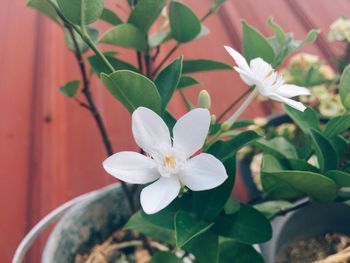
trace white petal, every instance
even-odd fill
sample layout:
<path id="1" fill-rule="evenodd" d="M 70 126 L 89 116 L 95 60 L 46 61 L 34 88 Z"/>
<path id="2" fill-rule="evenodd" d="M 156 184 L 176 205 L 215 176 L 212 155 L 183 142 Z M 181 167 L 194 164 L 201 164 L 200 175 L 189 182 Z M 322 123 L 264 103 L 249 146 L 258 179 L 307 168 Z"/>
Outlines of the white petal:
<path id="1" fill-rule="evenodd" d="M 232 48 L 228 46 L 224 46 L 224 47 L 229 54 L 231 55 L 235 62 L 241 69 L 245 71 L 250 72 L 250 68 L 245 58 L 238 52 Z"/>
<path id="2" fill-rule="evenodd" d="M 114 154 L 106 159 L 103 163 L 103 166 L 106 171 L 113 176 L 123 181 L 134 184 L 144 184 L 149 183 L 154 181 L 160 177 L 156 164 L 152 159 L 141 154 L 134 152 L 125 151 Z"/>
<path id="3" fill-rule="evenodd" d="M 250 61 L 250 67 L 255 78 L 260 80 L 263 81 L 269 77 L 274 71 L 271 65 L 265 61 L 261 58 L 255 58 Z"/>
<path id="4" fill-rule="evenodd" d="M 249 86 L 251 86 L 255 84 L 255 80 L 253 76 L 245 71 L 238 67 L 234 67 L 235 70 L 239 73 L 240 77 L 243 81 L 244 82 Z"/>
<path id="5" fill-rule="evenodd" d="M 140 201 L 141 201 L 141 205 L 145 213 L 152 214 L 156 213 L 161 210 L 167 206 L 176 198 L 180 191 L 181 186 L 179 181 L 177 177 L 161 177 L 160 179 L 148 186 L 144 188 L 141 192 Z"/>
<path id="6" fill-rule="evenodd" d="M 268 97 L 270 98 L 277 101 L 285 103 L 291 107 L 302 112 L 304 112 L 307 107 L 305 106 L 300 102 L 287 98 L 283 97 L 278 94 L 272 94 Z"/>
<path id="7" fill-rule="evenodd" d="M 134 138 L 136 142 L 142 149 L 148 153 L 151 153 L 157 151 L 162 147 L 171 148 L 171 140 L 169 130 L 167 126 L 161 118 L 161 117 L 151 110 L 147 108 L 143 107 L 139 107 L 133 112 L 132 117 L 132 130 Z"/>
<path id="8" fill-rule="evenodd" d="M 180 181 L 184 184 L 190 189 L 194 191 L 198 191 L 211 189 L 216 187 L 222 184 L 228 177 L 224 166 L 219 160 L 212 155 L 203 153 L 196 156 L 188 161 L 185 168 L 179 175 Z"/>
<path id="9" fill-rule="evenodd" d="M 174 148 L 183 151 L 187 157 L 189 157 L 201 148 L 203 145 L 207 136 L 210 124 L 210 112 L 206 109 L 198 108 L 192 110 L 180 118 L 176 123 L 173 129 L 173 144 Z"/>
<path id="10" fill-rule="evenodd" d="M 301 87 L 294 85 L 289 84 L 285 84 L 278 87 L 277 91 L 275 92 L 284 97 L 289 98 L 302 95 L 309 95 L 311 94 L 308 88 Z"/>

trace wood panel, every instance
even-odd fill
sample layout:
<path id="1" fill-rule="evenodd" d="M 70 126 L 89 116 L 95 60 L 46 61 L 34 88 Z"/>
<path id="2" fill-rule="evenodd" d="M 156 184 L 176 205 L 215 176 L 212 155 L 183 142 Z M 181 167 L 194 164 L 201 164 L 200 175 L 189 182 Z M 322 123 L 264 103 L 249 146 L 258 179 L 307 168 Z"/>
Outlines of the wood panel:
<path id="1" fill-rule="evenodd" d="M 0 160 L 1 165 L 0 182 L 0 205 L 2 209 L 0 220 L 0 246 L 1 262 L 9 262 L 15 248 L 25 233 L 43 216 L 60 204 L 78 195 L 115 181 L 100 168 L 105 154 L 96 126 L 89 112 L 57 92 L 59 86 L 79 75 L 78 67 L 73 56 L 65 47 L 62 30 L 46 18 L 25 7 L 25 1 L 1 0 L 0 5 L 0 48 L 1 52 L 0 67 L 0 110 L 1 114 L 0 127 Z M 335 0 L 331 2 L 323 0 L 296 1 L 288 0 L 229 0 L 217 15 L 209 18 L 204 24 L 211 29 L 210 35 L 193 43 L 184 45 L 171 58 L 184 54 L 185 59 L 200 58 L 210 58 L 220 60 L 233 64 L 232 60 L 223 48 L 223 45 L 230 45 L 239 50 L 241 41 L 241 18 L 245 20 L 266 34 L 272 34 L 266 24 L 267 18 L 271 15 L 288 31 L 294 32 L 297 38 L 302 38 L 311 27 L 319 27 L 323 31 L 321 40 L 302 49 L 328 59 L 341 51 L 341 46 L 330 47 L 326 40 L 327 30 L 330 23 L 350 8 L 350 2 L 346 0 Z M 106 121 L 115 151 L 136 149 L 130 130 L 130 117 L 128 112 L 114 99 L 97 79 L 93 76 L 92 87 L 97 105 Z M 219 114 L 238 96 L 247 88 L 235 72 L 211 72 L 194 76 L 202 82 L 200 86 L 186 90 L 185 93 L 195 104 L 198 93 L 201 89 L 207 89 L 211 94 L 213 103 L 212 110 L 213 114 Z M 252 117 L 261 116 L 278 109 L 274 104 L 260 104 L 255 101 L 243 117 Z M 184 0 L 202 17 L 213 0 Z M 178 93 L 168 108 L 178 117 L 185 113 L 186 109 Z M 31 263 L 40 262 L 40 252 L 45 241 L 45 237 L 36 245 L 31 255 Z M 239 177 L 235 189 L 235 196 L 242 200 L 246 200 L 246 193 Z M 135 56 L 133 52 L 122 49 L 122 58 L 135 63 Z M 175 43 L 169 42 L 160 52 L 159 59 L 168 53 Z M 115 1 L 107 0 L 109 7 L 119 11 L 126 7 L 116 7 Z M 103 32 L 106 28 L 106 23 L 100 22 L 95 25 Z M 102 46 L 107 50 L 120 50 L 110 46 Z M 121 16 L 125 18 L 126 13 L 121 11 Z"/>

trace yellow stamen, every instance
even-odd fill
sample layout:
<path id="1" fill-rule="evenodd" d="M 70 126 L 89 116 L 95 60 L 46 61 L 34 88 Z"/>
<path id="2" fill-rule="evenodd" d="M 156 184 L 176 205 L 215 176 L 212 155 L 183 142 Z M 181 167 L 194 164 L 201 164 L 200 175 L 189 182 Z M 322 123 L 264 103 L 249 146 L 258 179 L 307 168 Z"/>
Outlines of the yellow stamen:
<path id="1" fill-rule="evenodd" d="M 170 167 L 170 168 L 174 169 L 176 166 L 176 161 L 174 157 L 169 155 L 166 155 L 163 160 L 164 166 Z"/>
<path id="2" fill-rule="evenodd" d="M 273 74 L 274 70 L 273 69 L 269 71 L 264 78 L 264 80 L 265 80 Z"/>

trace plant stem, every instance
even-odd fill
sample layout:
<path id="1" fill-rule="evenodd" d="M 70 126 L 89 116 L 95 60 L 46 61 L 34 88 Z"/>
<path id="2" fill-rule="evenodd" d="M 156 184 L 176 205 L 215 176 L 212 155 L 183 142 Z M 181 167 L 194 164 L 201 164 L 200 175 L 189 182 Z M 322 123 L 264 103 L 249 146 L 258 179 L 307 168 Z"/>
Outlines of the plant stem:
<path id="1" fill-rule="evenodd" d="M 279 212 L 274 215 L 276 216 L 281 216 L 296 210 L 306 206 L 311 203 L 310 199 L 308 198 L 306 198 L 302 200 L 297 204 L 290 208 L 282 210 Z"/>
<path id="2" fill-rule="evenodd" d="M 233 108 L 248 94 L 253 91 L 254 87 L 253 85 L 252 87 L 251 87 L 246 91 L 242 94 L 241 95 L 241 96 L 234 101 L 221 113 L 217 119 L 217 121 L 219 121 Z"/>
<path id="3" fill-rule="evenodd" d="M 136 52 L 137 58 L 138 66 L 141 73 L 142 75 L 143 73 L 143 67 L 142 60 L 142 56 L 140 51 L 138 51 Z"/>
<path id="4" fill-rule="evenodd" d="M 164 64 L 171 56 L 180 46 L 182 44 L 178 43 L 169 51 L 169 52 L 162 60 L 153 72 L 152 75 L 155 76 L 162 67 Z"/>

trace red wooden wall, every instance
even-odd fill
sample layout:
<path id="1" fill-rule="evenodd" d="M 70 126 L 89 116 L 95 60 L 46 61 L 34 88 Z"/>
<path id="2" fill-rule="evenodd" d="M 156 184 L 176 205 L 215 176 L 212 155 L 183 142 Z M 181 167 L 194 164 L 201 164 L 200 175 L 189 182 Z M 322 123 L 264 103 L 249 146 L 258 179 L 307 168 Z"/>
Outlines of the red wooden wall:
<path id="1" fill-rule="evenodd" d="M 57 92 L 57 87 L 78 75 L 78 69 L 73 56 L 67 50 L 64 43 L 62 31 L 48 19 L 25 7 L 25 1 L 1 0 L 0 5 L 0 172 L 0 262 L 9 262 L 17 245 L 26 232 L 42 217 L 58 205 L 78 195 L 115 181 L 102 170 L 101 163 L 106 156 L 95 124 L 88 112 Z M 341 51 L 341 45 L 330 46 L 326 39 L 329 24 L 341 15 L 350 15 L 350 1 L 346 0 L 260 0 L 228 0 L 218 14 L 207 20 L 205 24 L 212 30 L 210 35 L 191 44 L 185 45 L 173 56 L 184 54 L 186 58 L 211 58 L 232 63 L 231 58 L 224 52 L 223 45 L 227 44 L 239 49 L 241 32 L 240 20 L 244 19 L 259 29 L 265 34 L 271 34 L 265 22 L 270 15 L 288 31 L 294 31 L 296 37 L 301 38 L 312 28 L 319 28 L 323 31 L 315 45 L 305 47 L 304 50 L 321 56 L 329 60 Z M 106 90 L 98 81 L 94 79 L 93 88 L 96 101 L 106 122 L 115 150 L 137 149 L 130 134 L 130 116 L 126 111 Z M 197 76 L 202 82 L 202 86 L 190 89 L 185 92 L 194 102 L 200 89 L 205 88 L 210 92 L 213 101 L 212 112 L 219 114 L 246 88 L 234 73 L 230 72 L 203 73 Z M 212 0 L 184 0 L 202 16 Z M 254 103 L 243 117 L 262 116 L 273 110 Z M 169 108 L 177 117 L 185 112 L 185 108 L 177 93 Z M 246 196 L 239 180 L 236 187 L 236 196 L 243 200 Z M 31 263 L 39 262 L 40 243 L 31 255 Z M 129 51 L 123 57 L 134 63 L 134 54 Z M 161 53 L 160 58 L 173 46 L 171 42 Z M 106 0 L 111 7 L 123 1 Z M 97 26 L 103 30 L 107 26 L 102 23 Z"/>

